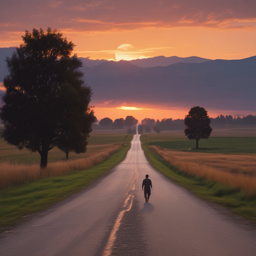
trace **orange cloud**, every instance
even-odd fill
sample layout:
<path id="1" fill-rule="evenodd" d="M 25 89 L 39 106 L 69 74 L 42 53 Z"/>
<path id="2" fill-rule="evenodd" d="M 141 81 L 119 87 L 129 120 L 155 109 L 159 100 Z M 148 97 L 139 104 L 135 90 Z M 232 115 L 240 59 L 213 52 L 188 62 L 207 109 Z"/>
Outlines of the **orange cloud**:
<path id="1" fill-rule="evenodd" d="M 196 0 L 154 0 L 122 1 L 106 0 L 102 1 L 94 0 L 78 0 L 74 2 L 66 0 L 49 0 L 45 2 L 25 0 L 21 1 L 5 1 L 0 10 L 1 22 L 0 28 L 1 34 L 0 47 L 18 46 L 22 42 L 21 38 L 25 30 L 41 27 L 45 29 L 50 26 L 59 30 L 77 45 L 76 51 L 85 57 L 89 55 L 94 58 L 114 59 L 114 49 L 123 43 L 128 43 L 139 49 L 150 49 L 149 51 L 138 56 L 149 57 L 161 55 L 168 56 L 177 55 L 183 57 L 194 55 L 209 58 L 224 58 L 229 55 L 237 58 L 251 56 L 255 51 L 254 37 L 256 26 L 256 1 L 236 1 L 218 0 L 214 1 Z M 230 30 L 234 30 L 234 36 L 230 36 Z M 161 48 L 163 47 L 174 47 L 172 48 Z M 249 31 L 250 35 L 245 35 Z"/>
<path id="2" fill-rule="evenodd" d="M 228 28 L 236 26 L 236 22 L 240 22 L 239 26 L 243 26 L 243 23 L 247 20 L 252 20 L 256 19 L 256 1 L 235 1 L 235 2 L 224 0 L 209 1 L 201 0 L 154 0 L 150 1 L 146 0 L 131 1 L 129 0 L 119 1 L 109 0 L 101 1 L 89 0 L 85 2 L 84 0 L 78 0 L 74 2 L 66 0 L 58 1 L 46 1 L 46 5 L 38 1 L 22 0 L 24 1 L 14 0 L 5 3 L 1 8 L 0 15 L 3 20 L 8 20 L 8 24 L 15 24 L 14 29 L 30 29 L 32 23 L 34 27 L 47 27 L 50 23 L 53 28 L 62 30 L 66 28 L 88 32 L 93 31 L 95 32 L 125 30 L 133 30 L 145 28 L 164 28 L 187 27 L 224 27 Z M 251 26 L 256 27 L 253 22 Z"/>
<path id="3" fill-rule="evenodd" d="M 126 106 L 120 106 L 122 107 L 118 107 L 115 109 L 128 110 L 136 110 L 134 111 L 141 110 L 146 110 L 143 108 L 132 107 Z"/>

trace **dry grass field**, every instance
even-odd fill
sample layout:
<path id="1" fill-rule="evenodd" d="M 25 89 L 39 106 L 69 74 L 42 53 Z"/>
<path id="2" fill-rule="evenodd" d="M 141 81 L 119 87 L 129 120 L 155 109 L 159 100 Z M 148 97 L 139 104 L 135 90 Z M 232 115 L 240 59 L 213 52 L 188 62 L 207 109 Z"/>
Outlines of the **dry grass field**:
<path id="1" fill-rule="evenodd" d="M 189 153 L 181 151 L 166 149 L 162 148 L 161 151 L 169 155 L 169 157 L 178 161 L 183 161 L 196 164 L 218 169 L 225 172 L 240 174 L 243 174 L 251 176 L 256 176 L 256 154 L 227 154 L 213 153 L 215 154 L 209 153 L 197 153 L 193 152 Z M 151 146 L 153 149 L 161 149 L 156 146 Z"/>
<path id="2" fill-rule="evenodd" d="M 73 160 L 88 157 L 96 153 L 103 151 L 116 144 L 122 143 L 126 141 L 129 135 L 125 134 L 125 130 L 123 133 L 114 133 L 111 131 L 96 131 L 92 132 L 88 140 L 87 150 L 85 153 L 77 154 L 73 152 L 70 152 L 69 157 L 70 160 Z M 40 164 L 40 156 L 38 152 L 31 152 L 25 148 L 22 150 L 20 150 L 14 146 L 8 145 L 6 141 L 0 136 L 0 163 L 3 162 L 15 163 L 24 164 Z M 56 147 L 49 151 L 48 158 L 48 163 L 65 160 L 65 153 L 61 151 Z M 1 127 L 0 129 L 0 135 L 1 133 Z"/>
<path id="3" fill-rule="evenodd" d="M 205 178 L 209 180 L 216 181 L 223 184 L 231 187 L 238 188 L 250 195 L 256 195 L 256 172 L 255 168 L 256 164 L 256 154 L 234 154 L 230 155 L 224 154 L 200 153 L 196 153 L 192 152 L 190 153 L 162 148 L 157 146 L 148 146 L 162 158 L 173 166 L 186 173 L 196 177 L 200 177 Z"/>
<path id="4" fill-rule="evenodd" d="M 23 185 L 24 184 L 44 178 L 52 177 L 61 176 L 74 171 L 79 170 L 83 170 L 88 169 L 94 166 L 103 162 L 119 149 L 121 148 L 121 144 L 117 145 L 114 145 L 103 150 L 88 157 L 74 160 L 64 161 L 60 161 L 48 164 L 47 168 L 41 170 L 39 164 L 29 164 L 31 165 L 23 164 L 13 164 L 6 162 L 0 163 L 0 190 L 6 189 L 15 186 Z"/>
<path id="5" fill-rule="evenodd" d="M 250 195 L 256 195 L 256 126 L 224 126 L 220 127 L 213 127 L 213 131 L 211 137 L 208 139 L 199 141 L 199 149 L 195 149 L 195 140 L 188 140 L 183 131 L 176 131 L 166 132 L 159 134 L 146 134 L 142 135 L 142 141 L 147 144 L 149 148 L 159 155 L 159 156 L 182 172 L 194 177 L 203 178 L 211 181 L 215 181 L 228 186 L 240 189 Z"/>
<path id="6" fill-rule="evenodd" d="M 40 156 L 38 152 L 31 152 L 27 149 L 19 150 L 15 146 L 9 145 L 1 137 L 0 142 L 0 190 L 6 189 L 14 186 L 18 186 L 44 178 L 59 176 L 61 176 L 76 170 L 85 170 L 103 162 L 114 153 L 121 148 L 124 143 L 130 142 L 132 136 L 124 133 L 120 133 L 116 134 L 111 131 L 98 131 L 92 133 L 88 141 L 87 151 L 85 153 L 77 154 L 72 152 L 68 155 L 70 160 L 66 161 L 64 152 L 61 151 L 56 147 L 49 152 L 48 159 L 48 167 L 41 172 L 39 164 L 40 162 Z"/>

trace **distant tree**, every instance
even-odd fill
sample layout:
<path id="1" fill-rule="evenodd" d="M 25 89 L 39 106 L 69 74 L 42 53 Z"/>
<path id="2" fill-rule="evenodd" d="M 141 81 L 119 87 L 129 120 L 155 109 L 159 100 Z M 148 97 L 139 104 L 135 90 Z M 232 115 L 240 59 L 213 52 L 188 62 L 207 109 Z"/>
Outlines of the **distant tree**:
<path id="1" fill-rule="evenodd" d="M 153 128 L 154 131 L 159 134 L 161 132 L 161 128 L 157 125 L 154 125 Z"/>
<path id="2" fill-rule="evenodd" d="M 142 125 L 147 125 L 151 127 L 154 125 L 155 125 L 155 120 L 154 119 L 146 118 L 142 120 Z"/>
<path id="3" fill-rule="evenodd" d="M 108 118 L 104 118 L 100 120 L 99 125 L 101 128 L 106 129 L 111 129 L 113 125 L 113 123 L 112 119 Z"/>
<path id="4" fill-rule="evenodd" d="M 132 116 L 127 116 L 125 120 L 124 121 L 124 126 L 129 127 L 135 126 L 138 122 L 138 120 L 137 120 Z"/>
<path id="5" fill-rule="evenodd" d="M 185 118 L 184 122 L 187 127 L 185 130 L 185 134 L 188 138 L 189 139 L 195 139 L 196 141 L 196 149 L 198 149 L 198 143 L 200 139 L 208 139 L 212 131 L 212 129 L 210 126 L 210 122 L 211 122 L 210 118 L 209 118 L 206 110 L 202 107 L 197 106 L 190 109 L 189 113 Z"/>
<path id="6" fill-rule="evenodd" d="M 143 134 L 143 125 L 139 125 L 138 128 L 138 132 L 139 134 Z"/>
<path id="7" fill-rule="evenodd" d="M 122 118 L 118 119 L 115 119 L 114 123 L 113 124 L 113 128 L 116 129 L 123 129 L 124 123 L 124 119 Z"/>
<path id="8" fill-rule="evenodd" d="M 63 124 L 73 115 L 79 119 L 73 118 L 69 121 L 76 123 L 70 125 L 73 127 L 78 127 L 75 131 L 82 131 L 80 121 L 87 122 L 86 115 L 94 115 L 88 107 L 91 97 L 91 89 L 87 87 L 82 87 L 83 83 L 82 78 L 83 74 L 79 69 L 82 65 L 81 61 L 75 56 L 70 57 L 74 47 L 73 43 L 68 41 L 59 33 L 55 30 L 49 28 L 46 32 L 41 29 L 39 30 L 34 29 L 30 34 L 27 30 L 22 38 L 23 42 L 11 57 L 6 59 L 9 70 L 9 74 L 4 79 L 4 85 L 6 89 L 6 93 L 3 98 L 4 104 L 1 109 L 0 117 L 4 124 L 3 138 L 9 143 L 16 146 L 20 149 L 26 148 L 33 152 L 38 151 L 41 157 L 40 167 L 43 168 L 47 167 L 48 152 L 62 140 L 64 134 L 68 134 L 67 127 Z M 90 119 L 86 125 L 90 125 Z M 71 97 L 76 99 L 76 103 Z M 87 137 L 83 136 L 84 141 Z"/>

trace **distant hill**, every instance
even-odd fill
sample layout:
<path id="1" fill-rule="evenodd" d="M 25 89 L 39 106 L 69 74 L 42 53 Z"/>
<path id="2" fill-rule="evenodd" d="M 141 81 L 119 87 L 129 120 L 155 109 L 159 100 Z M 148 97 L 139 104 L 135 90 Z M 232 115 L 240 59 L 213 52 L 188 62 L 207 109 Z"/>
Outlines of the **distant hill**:
<path id="1" fill-rule="evenodd" d="M 139 67 L 144 67 L 144 68 L 160 66 L 167 66 L 178 63 L 200 63 L 210 60 L 194 56 L 192 57 L 183 58 L 175 56 L 169 57 L 162 56 L 158 56 L 156 57 L 149 58 L 143 59 L 138 59 L 130 61 L 126 61 L 129 62 L 129 63 Z M 112 61 L 102 60 L 93 60 L 86 58 L 80 58 L 82 61 L 84 66 L 90 67 L 94 67 L 106 62 L 110 62 Z"/>
<path id="2" fill-rule="evenodd" d="M 194 57 L 182 58 L 174 56 L 170 57 L 158 56 L 159 57 L 155 57 L 144 59 L 140 59 L 129 61 L 129 63 L 134 65 L 137 66 L 146 68 L 148 67 L 163 66 L 167 66 L 173 64 L 182 62 L 185 63 L 201 63 L 206 61 L 209 59 L 206 59 L 198 57 Z M 6 57 L 11 57 L 13 52 L 15 51 L 15 48 L 11 47 L 12 48 L 0 48 L 0 82 L 3 81 L 4 76 L 8 73 L 7 66 L 5 61 Z M 101 60 L 93 60 L 88 58 L 84 58 L 80 57 L 79 59 L 83 62 L 83 66 L 90 67 L 94 67 L 104 63 L 112 62 L 113 61 Z"/>
<path id="3" fill-rule="evenodd" d="M 111 101 L 120 104 L 124 102 L 129 102 L 164 105 L 186 107 L 190 107 L 198 105 L 213 109 L 240 110 L 245 110 L 256 111 L 256 74 L 255 70 L 256 62 L 256 56 L 241 60 L 212 60 L 201 63 L 179 63 L 163 67 L 144 68 L 133 65 L 129 62 L 107 62 L 91 68 L 83 67 L 85 83 L 93 88 L 93 102 L 107 102 Z"/>
<path id="4" fill-rule="evenodd" d="M 129 61 L 122 61 L 118 62 L 102 60 L 92 60 L 85 58 L 81 58 L 84 65 L 81 69 L 84 73 L 84 80 L 86 84 L 92 88 L 93 94 L 92 99 L 94 104 L 105 102 L 110 102 L 122 105 L 126 102 L 142 103 L 159 105 L 183 107 L 189 108 L 197 105 L 205 107 L 206 109 L 227 110 L 245 110 L 255 112 L 256 108 L 256 74 L 255 70 L 256 62 L 256 57 L 253 57 L 240 60 L 208 60 L 197 57 L 181 58 L 173 56 L 168 58 L 160 56 L 153 58 Z M 5 58 L 11 55 L 15 48 L 0 48 L 0 83 L 7 72 Z M 2 96 L 3 92 L 1 92 L 0 97 Z"/>
<path id="5" fill-rule="evenodd" d="M 145 59 L 138 59 L 130 61 L 128 62 L 130 63 L 137 66 L 146 68 L 150 67 L 163 66 L 167 66 L 178 63 L 202 63 L 209 60 L 210 59 L 206 59 L 198 57 L 193 56 L 191 57 L 183 58 L 175 56 L 170 57 L 160 56 L 156 56 L 158 57 L 154 57 Z"/>
<path id="6" fill-rule="evenodd" d="M 109 62 L 106 60 L 93 60 L 88 58 L 84 58 L 80 57 L 79 59 L 82 61 L 83 65 L 83 66 L 92 67 L 99 65 L 105 62 Z"/>

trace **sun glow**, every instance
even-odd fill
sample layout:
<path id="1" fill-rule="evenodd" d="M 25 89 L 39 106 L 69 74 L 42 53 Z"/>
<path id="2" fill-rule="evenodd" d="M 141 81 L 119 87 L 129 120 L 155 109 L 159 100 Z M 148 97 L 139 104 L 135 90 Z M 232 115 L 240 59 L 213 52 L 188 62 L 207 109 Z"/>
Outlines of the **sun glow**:
<path id="1" fill-rule="evenodd" d="M 115 109 L 128 110 L 143 110 L 144 108 L 131 107 L 125 106 L 120 106 L 122 107 L 118 107 Z"/>
<path id="2" fill-rule="evenodd" d="M 136 59 L 141 59 L 146 57 L 144 55 L 140 55 L 142 54 L 141 51 L 136 50 L 131 44 L 122 44 L 117 48 L 115 53 L 115 57 L 117 61 L 123 60 L 128 61 Z"/>

